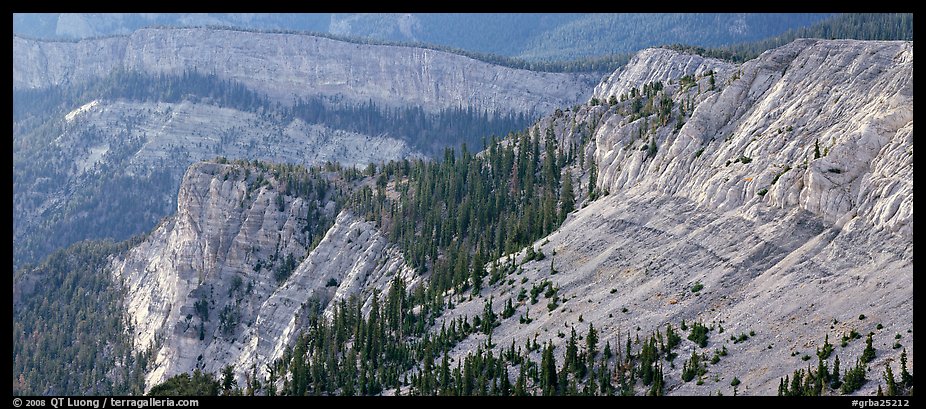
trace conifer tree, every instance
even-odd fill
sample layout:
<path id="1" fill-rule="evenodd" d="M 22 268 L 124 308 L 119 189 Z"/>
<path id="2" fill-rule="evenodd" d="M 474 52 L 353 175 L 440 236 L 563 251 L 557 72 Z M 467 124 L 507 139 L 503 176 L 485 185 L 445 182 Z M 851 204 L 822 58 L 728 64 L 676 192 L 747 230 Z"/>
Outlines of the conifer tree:
<path id="1" fill-rule="evenodd" d="M 831 374 L 830 384 L 833 389 L 837 389 L 841 386 L 840 375 L 840 362 L 838 354 L 834 360 L 834 365 L 833 370 Z"/>
<path id="2" fill-rule="evenodd" d="M 563 177 L 561 199 L 559 222 L 563 222 L 567 217 L 575 208 L 575 195 L 571 175 L 568 171 Z"/>
<path id="3" fill-rule="evenodd" d="M 872 361 L 875 357 L 875 350 L 873 347 L 873 342 L 872 337 L 873 333 L 869 333 L 866 342 L 866 347 L 862 354 L 861 359 L 863 363 L 867 363 Z"/>
<path id="4" fill-rule="evenodd" d="M 587 358 L 589 362 L 589 366 L 593 366 L 591 364 L 593 360 L 597 355 L 598 332 L 594 327 L 592 323 L 589 323 L 589 328 L 588 332 L 586 336 L 586 344 Z"/>
<path id="5" fill-rule="evenodd" d="M 886 385 L 887 390 L 886 392 L 888 396 L 899 396 L 897 385 L 894 376 L 890 363 L 889 362 L 883 375 Z"/>
<path id="6" fill-rule="evenodd" d="M 501 370 L 499 375 L 500 379 L 500 385 L 498 390 L 500 396 L 509 396 L 511 388 L 507 367 L 500 366 Z"/>
<path id="7" fill-rule="evenodd" d="M 572 328 L 570 337 L 567 343 L 564 362 L 564 371 L 567 371 L 575 373 L 577 368 L 577 356 L 578 352 L 577 341 L 577 335 L 573 326 Z"/>
<path id="8" fill-rule="evenodd" d="M 553 355 L 553 351 L 552 344 L 547 344 L 544 349 L 541 362 L 541 386 L 544 396 L 553 396 L 557 394 L 557 389 L 559 384 L 557 374 L 555 359 Z"/>
<path id="9" fill-rule="evenodd" d="M 237 387 L 237 382 L 234 376 L 234 367 L 231 365 L 226 365 L 222 370 L 222 380 L 221 384 L 223 389 L 223 395 L 230 395 L 233 389 Z"/>
<path id="10" fill-rule="evenodd" d="M 913 386 L 913 375 L 908 372 L 907 367 L 907 354 L 905 348 L 902 351 L 900 358 L 901 366 L 901 381 L 905 388 L 909 388 Z"/>

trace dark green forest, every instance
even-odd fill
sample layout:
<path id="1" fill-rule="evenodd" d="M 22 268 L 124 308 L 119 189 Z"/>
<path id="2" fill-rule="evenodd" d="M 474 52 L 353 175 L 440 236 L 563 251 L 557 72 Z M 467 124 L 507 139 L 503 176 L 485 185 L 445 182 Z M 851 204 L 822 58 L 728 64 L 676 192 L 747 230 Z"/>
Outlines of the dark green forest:
<path id="1" fill-rule="evenodd" d="M 110 275 L 107 260 L 110 255 L 123 251 L 140 242 L 139 238 L 118 243 L 107 241 L 84 241 L 54 253 L 38 266 L 18 271 L 14 276 L 13 329 L 13 395 L 109 395 L 142 394 L 144 386 L 144 371 L 149 355 L 132 352 L 132 324 L 126 321 L 124 301 L 125 288 Z"/>
<path id="2" fill-rule="evenodd" d="M 716 58 L 736 62 L 742 62 L 755 58 L 763 52 L 786 44 L 799 38 L 842 39 L 875 40 L 913 40 L 913 15 L 909 13 L 857 13 L 836 15 L 828 19 L 809 26 L 789 30 L 781 35 L 757 41 L 713 48 L 675 44 L 667 47 L 678 51 L 697 54 L 707 57 Z"/>

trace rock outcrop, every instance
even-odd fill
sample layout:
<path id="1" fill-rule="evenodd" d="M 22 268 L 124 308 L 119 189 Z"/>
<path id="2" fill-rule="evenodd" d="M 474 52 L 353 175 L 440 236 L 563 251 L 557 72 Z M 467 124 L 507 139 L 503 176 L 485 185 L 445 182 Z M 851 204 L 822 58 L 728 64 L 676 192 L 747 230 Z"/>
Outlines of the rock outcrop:
<path id="1" fill-rule="evenodd" d="M 863 335 L 873 331 L 876 354 L 868 379 L 874 379 L 901 354 L 894 341 L 906 348 L 912 363 L 913 247 L 912 225 L 913 43 L 899 42 L 799 40 L 738 66 L 666 50 L 645 50 L 595 89 L 595 97 L 604 104 L 584 106 L 540 121 L 540 132 L 551 126 L 565 146 L 585 141 L 587 159 L 598 165 L 597 189 L 601 196 L 570 215 L 557 231 L 533 245 L 554 259 L 523 264 L 523 276 L 529 284 L 551 279 L 562 298 L 562 305 L 549 313 L 543 305 L 518 305 L 516 316 L 530 308 L 531 324 L 508 318 L 493 333 L 492 342 L 504 346 L 538 336 L 538 342 L 565 342 L 556 335 L 574 326 L 581 336 L 593 322 L 604 345 L 665 329 L 666 324 L 701 321 L 712 327 L 706 355 L 725 346 L 730 354 L 708 368 L 704 385 L 680 381 L 681 363 L 666 368 L 666 394 L 731 394 L 730 380 L 740 378 L 739 394 L 776 394 L 779 379 L 808 365 L 801 357 L 812 356 L 828 335 L 831 343 L 854 330 Z M 526 284 L 512 283 L 484 289 L 483 297 L 459 304 L 444 319 L 481 313 L 485 299 L 493 295 L 497 311 Z M 671 117 L 633 114 L 633 97 L 619 101 L 659 81 L 664 87 L 650 96 L 653 101 L 672 99 Z M 852 341 L 834 352 L 850 366 L 865 348 L 864 341 Z M 486 341 L 483 335 L 461 342 L 452 355 L 459 358 Z M 589 168 L 573 170 L 581 176 L 581 191 L 587 191 Z M 858 393 L 874 395 L 878 382 L 868 382 Z M 685 340 L 678 356 L 689 356 L 695 346 Z M 729 337 L 754 332 L 747 342 L 733 342 Z M 605 103 L 613 94 L 619 102 L 610 107 Z"/>
<path id="2" fill-rule="evenodd" d="M 247 373 L 277 359 L 298 334 L 309 307 L 324 313 L 331 301 L 351 296 L 369 297 L 374 289 L 383 289 L 397 273 L 415 282 L 400 253 L 368 223 L 346 211 L 339 211 L 330 195 L 310 200 L 285 195 L 283 186 L 270 174 L 246 166 L 199 163 L 189 168 L 179 192 L 177 214 L 164 220 L 145 241 L 111 262 L 114 275 L 123 281 L 128 291 L 127 310 L 137 350 L 153 348 L 154 356 L 146 381 L 148 388 L 173 375 L 199 368 L 215 374 L 227 365 L 233 365 L 241 383 Z M 317 245 L 311 249 L 312 226 L 320 223 L 319 219 L 334 221 Z M 279 273 L 289 259 L 291 263 L 288 274 Z M 307 220 L 313 213 L 318 219 Z"/>
<path id="3" fill-rule="evenodd" d="M 356 44 L 303 34 L 264 33 L 217 29 L 141 29 L 127 36 L 69 42 L 50 42 L 13 38 L 13 88 L 39 88 L 81 83 L 91 78 L 105 75 L 115 69 L 133 70 L 148 73 L 179 73 L 194 70 L 239 82 L 282 103 L 291 103 L 294 98 L 324 95 L 355 103 L 373 102 L 378 105 L 396 107 L 419 106 L 430 112 L 445 108 L 467 107 L 494 112 L 545 114 L 559 107 L 571 105 L 586 99 L 597 77 L 587 74 L 536 72 L 499 66 L 451 53 L 414 47 Z"/>
<path id="4" fill-rule="evenodd" d="M 259 160 L 308 166 L 337 162 L 344 166 L 361 166 L 405 158 L 424 158 L 424 154 L 399 137 L 386 134 L 367 135 L 317 124 L 309 124 L 297 119 L 282 119 L 277 116 L 188 101 L 172 103 L 101 99 L 92 101 L 56 118 L 50 118 L 45 127 L 50 132 L 27 135 L 45 148 L 21 142 L 17 147 L 29 146 L 13 153 L 16 168 L 40 168 L 32 162 L 39 161 L 55 164 L 58 173 L 21 171 L 14 190 L 14 250 L 31 250 L 41 255 L 79 240 L 106 237 L 118 240 L 151 230 L 159 219 L 171 213 L 176 206 L 177 192 L 184 172 L 193 163 L 222 156 L 232 159 Z M 114 193 L 123 197 L 135 197 L 125 206 L 105 206 Z M 106 223 L 117 225 L 99 226 Z"/>
<path id="5" fill-rule="evenodd" d="M 582 203 L 555 232 L 533 244 L 550 258 L 521 264 L 518 279 L 501 280 L 470 299 L 461 299 L 437 321 L 434 330 L 455 317 L 480 315 L 489 296 L 497 312 L 521 290 L 548 279 L 558 291 L 560 305 L 517 303 L 515 316 L 502 320 L 491 336 L 498 349 L 533 339 L 561 344 L 571 326 L 583 335 L 591 322 L 599 332 L 599 346 L 645 337 L 669 324 L 700 321 L 713 328 L 706 349 L 684 340 L 677 351 L 679 357 L 725 349 L 728 355 L 709 365 L 703 384 L 680 381 L 681 363 L 664 367 L 667 394 L 731 394 L 730 380 L 740 379 L 739 394 L 775 394 L 780 379 L 803 367 L 828 335 L 832 343 L 851 332 L 874 333 L 875 359 L 869 363 L 871 380 L 901 353 L 893 344 L 901 343 L 913 364 L 912 117 L 912 43 L 800 40 L 739 66 L 665 50 L 647 50 L 597 88 L 594 98 L 615 104 L 590 104 L 545 118 L 536 127 L 542 133 L 550 127 L 563 146 L 584 147 L 585 158 L 569 172 L 579 178 L 580 199 L 588 196 L 591 167 L 597 168 L 596 199 Z M 231 363 L 239 375 L 276 358 L 292 342 L 307 309 L 329 314 L 333 299 L 385 289 L 396 274 L 413 283 L 421 280 L 405 264 L 400 252 L 370 223 L 328 205 L 284 197 L 284 212 L 272 204 L 279 193 L 272 181 L 247 200 L 250 184 L 231 165 L 199 164 L 190 168 L 181 191 L 177 216 L 167 219 L 146 241 L 112 264 L 128 287 L 138 349 L 153 344 L 158 352 L 148 386 L 174 374 L 198 367 L 214 372 Z M 311 205 L 335 222 L 311 252 L 300 228 Z M 258 260 L 278 260 L 290 253 L 302 261 L 279 286 L 268 270 L 253 267 Z M 452 348 L 455 361 L 487 343 L 485 334 L 472 334 Z M 834 352 L 847 367 L 861 355 L 865 341 L 849 341 Z M 231 330 L 215 321 L 228 307 L 240 312 Z M 231 289 L 236 277 L 253 284 L 248 294 Z M 199 319 L 196 304 L 205 298 L 211 321 Z M 874 395 L 878 382 L 867 382 L 858 393 Z M 531 322 L 518 322 L 520 314 L 530 314 Z M 734 339 L 749 333 L 745 343 Z"/>

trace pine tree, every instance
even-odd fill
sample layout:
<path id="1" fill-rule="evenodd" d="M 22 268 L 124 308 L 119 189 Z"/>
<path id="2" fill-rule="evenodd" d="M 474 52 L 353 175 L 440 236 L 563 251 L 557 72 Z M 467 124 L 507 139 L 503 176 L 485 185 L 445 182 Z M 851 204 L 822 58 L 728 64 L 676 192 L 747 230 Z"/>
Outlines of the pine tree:
<path id="1" fill-rule="evenodd" d="M 666 343 L 665 347 L 667 352 L 671 351 L 673 349 L 680 343 L 681 339 L 680 335 L 675 331 L 671 324 L 667 323 L 666 326 Z"/>
<path id="2" fill-rule="evenodd" d="M 519 374 L 515 384 L 514 393 L 515 396 L 527 396 L 526 389 L 526 374 L 525 365 L 521 363 L 519 370 Z"/>
<path id="3" fill-rule="evenodd" d="M 502 313 L 502 317 L 506 319 L 514 315 L 515 311 L 515 309 L 513 306 L 511 299 L 509 298 L 506 303 L 505 307 Z"/>
<path id="4" fill-rule="evenodd" d="M 841 386 L 840 375 L 840 362 L 838 354 L 834 360 L 834 365 L 833 370 L 831 375 L 830 384 L 833 389 L 837 389 Z"/>
<path id="5" fill-rule="evenodd" d="M 577 342 L 577 335 L 574 326 L 571 330 L 571 334 L 566 348 L 564 363 L 564 370 L 575 373 L 577 366 L 577 355 L 578 351 Z"/>
<path id="6" fill-rule="evenodd" d="M 883 375 L 886 383 L 887 391 L 886 391 L 888 396 L 897 396 L 899 395 L 894 375 L 892 371 L 891 365 L 889 362 Z"/>
<path id="7" fill-rule="evenodd" d="M 568 171 L 563 177 L 560 212 L 559 222 L 564 221 L 567 217 L 575 208 L 575 196 L 573 187 L 571 174 Z"/>
<path id="8" fill-rule="evenodd" d="M 657 144 L 656 145 L 655 137 L 654 137 L 650 139 L 650 142 L 647 151 L 647 158 L 650 158 L 655 156 L 658 151 Z"/>
<path id="9" fill-rule="evenodd" d="M 558 383 L 557 373 L 553 351 L 552 344 L 547 344 L 544 349 L 541 362 L 541 385 L 544 396 L 553 396 L 557 394 Z"/>
<path id="10" fill-rule="evenodd" d="M 653 379 L 649 393 L 650 396 L 662 396 L 664 387 L 664 378 L 662 366 L 658 364 L 658 361 L 654 363 L 655 368 L 654 372 Z"/>
<path id="11" fill-rule="evenodd" d="M 494 312 L 492 308 L 493 297 L 490 296 L 490 299 L 486 300 L 482 319 L 482 332 L 486 334 L 491 334 L 497 322 L 497 316 Z"/>
<path id="12" fill-rule="evenodd" d="M 903 383 L 904 387 L 909 388 L 913 386 L 913 375 L 910 374 L 907 369 L 907 354 L 905 348 L 902 351 L 900 358 L 901 366 L 901 382 Z"/>
<path id="13" fill-rule="evenodd" d="M 597 176 L 598 172 L 597 165 L 595 161 L 591 161 L 589 172 L 588 191 L 588 197 L 591 202 L 597 199 Z"/>
<path id="14" fill-rule="evenodd" d="M 500 396 L 509 396 L 511 387 L 509 378 L 508 373 L 507 367 L 500 367 L 501 369 L 499 376 L 501 378 L 500 381 L 499 392 Z"/>
<path id="15" fill-rule="evenodd" d="M 224 395 L 230 395 L 233 389 L 237 387 L 237 382 L 234 376 L 234 367 L 231 365 L 226 365 L 222 370 L 222 386 Z"/>
<path id="16" fill-rule="evenodd" d="M 795 370 L 792 377 L 788 396 L 803 396 L 804 394 L 803 386 L 802 382 L 803 376 L 803 370 Z"/>
<path id="17" fill-rule="evenodd" d="M 697 351 L 693 350 L 692 351 L 691 357 L 683 363 L 683 369 L 681 374 L 681 378 L 684 382 L 688 382 L 694 379 L 698 375 L 701 368 L 700 355 L 695 352 Z"/>
<path id="18" fill-rule="evenodd" d="M 818 357 L 818 365 L 815 378 L 817 382 L 815 383 L 815 387 L 817 391 L 817 397 L 821 393 L 823 388 L 823 384 L 828 380 L 830 376 L 828 368 L 825 362 L 822 357 Z"/>
<path id="19" fill-rule="evenodd" d="M 598 332 L 594 327 L 592 323 L 589 323 L 589 328 L 588 332 L 586 336 L 586 344 L 587 358 L 589 362 L 589 366 L 593 366 L 591 364 L 593 360 L 597 355 Z"/>
<path id="20" fill-rule="evenodd" d="M 862 354 L 861 359 L 863 363 L 867 363 L 872 361 L 875 357 L 875 350 L 872 345 L 873 341 L 872 339 L 873 333 L 869 333 L 866 342 L 866 347 Z"/>
<path id="21" fill-rule="evenodd" d="M 603 356 L 600 362 L 598 370 L 598 379 L 599 383 L 598 388 L 601 395 L 610 396 L 613 394 L 613 386 L 611 383 L 611 372 L 609 368 L 608 359 Z M 607 348 L 606 351 L 610 351 Z"/>

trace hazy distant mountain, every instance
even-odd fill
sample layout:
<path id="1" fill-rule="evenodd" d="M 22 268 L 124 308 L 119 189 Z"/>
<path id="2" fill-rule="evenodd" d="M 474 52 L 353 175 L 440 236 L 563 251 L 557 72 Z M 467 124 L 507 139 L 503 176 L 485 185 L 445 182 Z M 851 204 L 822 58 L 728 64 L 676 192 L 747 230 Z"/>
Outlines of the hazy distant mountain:
<path id="1" fill-rule="evenodd" d="M 536 13 L 514 14 L 506 13 L 484 14 L 468 13 L 358 14 L 271 14 L 261 13 L 239 14 L 200 13 L 196 14 L 118 13 L 112 14 L 90 13 L 85 14 L 50 13 L 46 14 L 13 14 L 14 34 L 45 39 L 73 39 L 129 33 L 139 28 L 155 25 L 168 26 L 192 26 L 217 25 L 256 29 L 302 30 L 389 41 L 421 42 L 533 60 L 557 60 L 634 51 L 650 46 L 673 43 L 681 43 L 709 47 L 756 40 L 779 34 L 791 28 L 802 27 L 827 18 L 829 14 L 817 13 L 768 14 L 758 13 L 666 14 L 627 13 L 623 14 L 564 14 Z"/>

